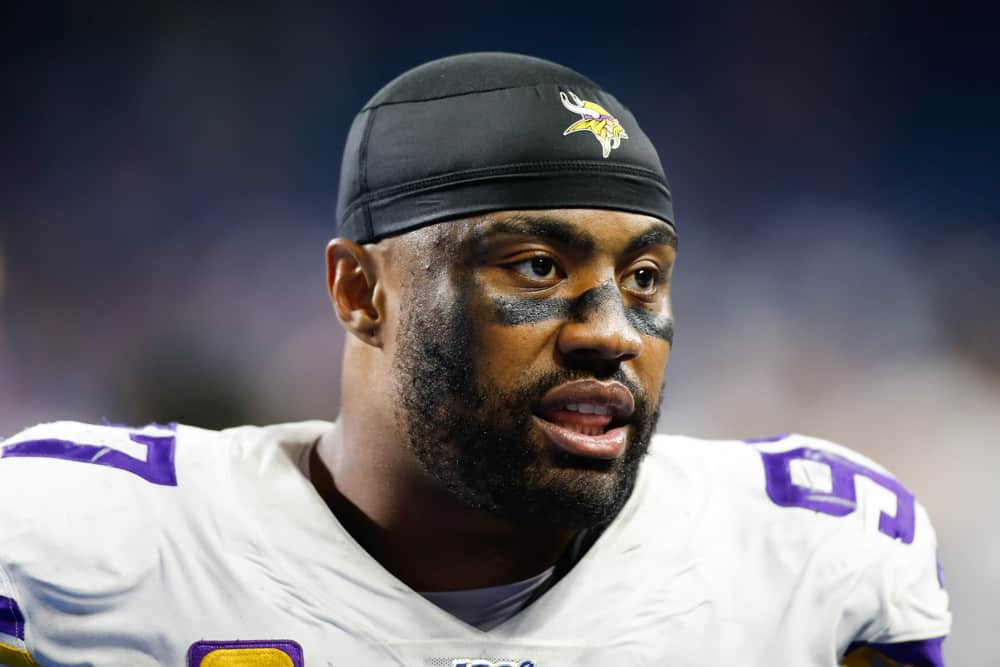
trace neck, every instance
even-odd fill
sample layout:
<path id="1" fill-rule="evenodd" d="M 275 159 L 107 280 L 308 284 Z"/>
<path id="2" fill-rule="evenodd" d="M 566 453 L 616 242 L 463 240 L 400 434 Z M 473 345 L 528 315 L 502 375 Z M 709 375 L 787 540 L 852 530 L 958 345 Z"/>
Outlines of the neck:
<path id="1" fill-rule="evenodd" d="M 341 416 L 340 443 L 328 432 L 313 451 L 310 466 L 313 484 L 343 526 L 361 546 L 387 570 L 411 588 L 423 592 L 458 590 L 500 585 L 529 578 L 555 564 L 574 536 L 573 531 L 523 526 L 462 504 L 430 477 L 400 444 L 355 432 L 351 419 Z"/>

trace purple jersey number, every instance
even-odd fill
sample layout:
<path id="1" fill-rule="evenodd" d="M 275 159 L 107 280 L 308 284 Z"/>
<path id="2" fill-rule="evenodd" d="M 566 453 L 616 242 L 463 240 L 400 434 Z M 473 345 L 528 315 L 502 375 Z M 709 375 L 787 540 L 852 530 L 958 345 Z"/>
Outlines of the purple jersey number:
<path id="1" fill-rule="evenodd" d="M 168 435 L 156 435 L 132 431 L 128 436 L 131 441 L 146 446 L 147 454 L 145 461 L 103 445 L 86 444 L 58 439 L 42 439 L 23 441 L 0 448 L 0 458 L 25 457 L 53 458 L 107 466 L 130 472 L 154 484 L 169 486 L 177 486 L 174 458 L 175 437 L 172 433 Z M 171 424 L 160 427 L 173 431 L 176 425 Z"/>
<path id="2" fill-rule="evenodd" d="M 915 530 L 915 500 L 913 495 L 895 479 L 867 468 L 849 459 L 827 451 L 805 447 L 782 452 L 759 452 L 763 460 L 766 479 L 766 491 L 771 500 L 779 506 L 803 508 L 838 517 L 852 514 L 857 508 L 857 499 L 855 479 L 858 475 L 864 477 L 893 493 L 896 499 L 896 511 L 894 516 L 882 511 L 879 518 L 879 531 L 906 544 L 913 542 Z M 832 480 L 832 489 L 828 492 L 798 485 L 792 481 L 791 464 L 795 459 L 819 462 L 829 467 Z"/>

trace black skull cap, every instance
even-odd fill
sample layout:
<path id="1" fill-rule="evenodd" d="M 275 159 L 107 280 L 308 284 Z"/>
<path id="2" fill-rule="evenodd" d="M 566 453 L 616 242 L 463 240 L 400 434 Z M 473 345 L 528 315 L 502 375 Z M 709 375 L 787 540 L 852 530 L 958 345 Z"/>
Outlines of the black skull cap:
<path id="1" fill-rule="evenodd" d="M 437 222 L 500 210 L 566 208 L 610 209 L 646 214 L 674 225 L 671 193 L 656 150 L 626 106 L 589 79 L 572 70 L 545 60 L 512 53 L 469 53 L 432 61 L 405 72 L 378 91 L 356 116 L 348 135 L 342 163 L 337 209 L 338 236 L 366 244 Z"/>

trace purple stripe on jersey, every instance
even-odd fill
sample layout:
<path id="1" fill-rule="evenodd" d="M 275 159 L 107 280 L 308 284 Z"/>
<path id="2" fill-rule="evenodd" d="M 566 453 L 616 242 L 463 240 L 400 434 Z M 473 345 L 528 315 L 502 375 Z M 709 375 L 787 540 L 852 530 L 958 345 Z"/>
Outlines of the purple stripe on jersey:
<path id="1" fill-rule="evenodd" d="M 752 438 L 744 439 L 743 442 L 750 444 L 777 442 L 789 437 L 790 433 L 786 432 L 770 436 Z"/>
<path id="2" fill-rule="evenodd" d="M 198 641 L 191 645 L 188 652 L 188 667 L 201 667 L 203 660 L 209 653 L 218 650 L 236 651 L 254 649 L 274 649 L 280 651 L 289 657 L 294 667 L 304 667 L 303 650 L 297 642 L 290 640 L 275 640 L 241 641 L 235 640 L 233 641 Z M 253 664 L 264 664 L 259 661 Z"/>
<path id="3" fill-rule="evenodd" d="M 848 657 L 853 650 L 866 647 L 870 648 L 885 657 L 910 667 L 945 667 L 942 651 L 943 637 L 933 639 L 896 643 L 878 643 L 858 642 L 852 643 L 847 652 Z"/>
<path id="4" fill-rule="evenodd" d="M 16 601 L 10 598 L 0 596 L 0 632 L 17 638 L 24 641 L 24 626 L 25 620 L 21 611 Z"/>

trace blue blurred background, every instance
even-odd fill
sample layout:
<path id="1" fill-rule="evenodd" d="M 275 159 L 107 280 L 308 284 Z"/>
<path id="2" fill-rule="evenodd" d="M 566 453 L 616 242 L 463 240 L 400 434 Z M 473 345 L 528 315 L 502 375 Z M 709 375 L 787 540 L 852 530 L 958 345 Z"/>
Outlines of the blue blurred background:
<path id="1" fill-rule="evenodd" d="M 288 6 L 278 3 L 236 10 L 153 3 L 23 3 L 2 9 L 3 89 L 0 147 L 0 435 L 55 418 L 133 422 L 181 420 L 211 427 L 337 415 L 342 332 L 324 294 L 323 248 L 335 232 L 333 215 L 341 149 L 352 116 L 377 88 L 401 71 L 435 57 L 473 50 L 518 51 L 555 60 L 588 74 L 629 106 L 658 147 L 674 190 L 681 242 L 674 287 L 677 331 L 660 430 L 713 437 L 744 437 L 793 429 L 837 440 L 876 458 L 898 474 L 928 507 L 937 526 L 957 623 L 946 649 L 952 665 L 1000 665 L 993 652 L 1000 584 L 997 484 L 1000 465 L 1000 214 L 998 11 L 972 11 L 957 3 L 757 3 L 556 4 L 445 1 L 437 3 Z"/>

